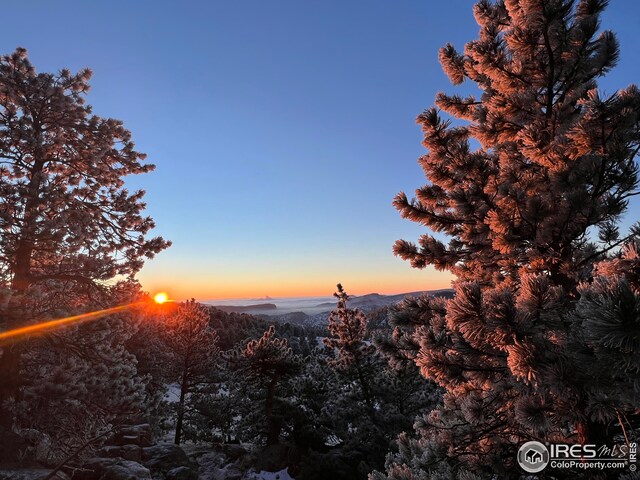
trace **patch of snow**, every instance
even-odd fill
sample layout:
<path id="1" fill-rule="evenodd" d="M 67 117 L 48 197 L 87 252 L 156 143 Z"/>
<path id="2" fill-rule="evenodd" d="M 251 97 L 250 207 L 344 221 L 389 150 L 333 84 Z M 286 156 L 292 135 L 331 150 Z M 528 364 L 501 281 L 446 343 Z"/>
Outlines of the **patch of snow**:
<path id="1" fill-rule="evenodd" d="M 286 468 L 277 472 L 266 472 L 268 471 L 252 472 L 248 473 L 245 478 L 248 480 L 296 480 L 289 475 L 287 467 Z"/>
<path id="2" fill-rule="evenodd" d="M 167 384 L 164 396 L 164 400 L 170 403 L 178 403 L 180 396 L 180 385 L 176 383 Z"/>
<path id="3" fill-rule="evenodd" d="M 333 434 L 329 434 L 325 439 L 324 445 L 332 447 L 339 445 L 342 443 L 342 439 L 340 439 L 337 435 Z"/>

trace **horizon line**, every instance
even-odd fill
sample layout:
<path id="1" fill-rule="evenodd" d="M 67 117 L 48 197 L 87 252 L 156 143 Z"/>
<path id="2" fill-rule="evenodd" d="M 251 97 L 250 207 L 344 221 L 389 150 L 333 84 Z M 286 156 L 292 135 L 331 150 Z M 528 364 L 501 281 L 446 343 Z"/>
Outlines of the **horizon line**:
<path id="1" fill-rule="evenodd" d="M 318 298 L 330 298 L 335 296 L 332 294 L 328 294 L 326 295 L 302 295 L 280 296 L 274 296 L 274 297 L 267 295 L 264 297 L 235 297 L 213 298 L 196 298 L 196 301 L 201 302 L 228 301 L 238 300 L 239 301 L 260 301 L 267 302 L 271 300 L 275 301 L 285 299 L 296 299 L 305 298 L 309 299 Z M 445 287 L 443 288 L 439 288 L 419 290 L 405 291 L 397 293 L 388 293 L 372 292 L 361 294 L 349 294 L 349 297 L 360 297 L 368 295 L 373 295 L 390 296 L 415 293 L 440 291 L 445 290 L 455 290 L 451 287 Z"/>

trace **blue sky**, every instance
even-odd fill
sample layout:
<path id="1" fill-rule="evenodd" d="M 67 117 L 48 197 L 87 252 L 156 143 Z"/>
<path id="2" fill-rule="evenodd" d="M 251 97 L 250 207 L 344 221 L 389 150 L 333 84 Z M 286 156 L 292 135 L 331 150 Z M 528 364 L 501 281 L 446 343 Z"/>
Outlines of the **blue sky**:
<path id="1" fill-rule="evenodd" d="M 95 2 L 39 0 L 4 4 L 1 36 L 4 53 L 23 45 L 39 71 L 92 67 L 94 76 L 88 100 L 96 114 L 122 119 L 139 147 L 158 168 L 151 174 L 129 179 L 130 188 L 145 188 L 148 211 L 158 224 L 155 232 L 175 242 L 173 246 L 148 263 L 139 276 L 146 290 L 167 289 L 175 298 L 207 298 L 330 294 L 339 280 L 351 293 L 392 293 L 449 286 L 450 276 L 428 269 L 417 272 L 391 254 L 392 243 L 399 238 L 415 240 L 424 229 L 401 219 L 390 203 L 399 190 L 411 192 L 425 182 L 416 160 L 424 152 L 415 116 L 431 105 L 437 90 L 453 90 L 437 62 L 438 48 L 450 41 L 460 48 L 478 33 L 472 14 L 473 1 L 429 2 L 424 0 L 280 1 Z M 640 79 L 640 43 L 636 35 L 640 22 L 640 2 L 614 0 L 603 18 L 603 27 L 615 30 L 623 48 L 620 64 L 600 85 L 607 93 Z M 640 209 L 634 206 L 629 217 L 638 218 Z"/>

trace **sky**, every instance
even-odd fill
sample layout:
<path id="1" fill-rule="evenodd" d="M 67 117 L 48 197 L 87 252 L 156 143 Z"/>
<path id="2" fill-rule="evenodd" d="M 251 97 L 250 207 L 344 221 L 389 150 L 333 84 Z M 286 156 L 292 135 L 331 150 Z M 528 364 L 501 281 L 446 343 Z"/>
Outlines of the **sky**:
<path id="1" fill-rule="evenodd" d="M 415 116 L 432 105 L 437 91 L 455 91 L 437 63 L 438 49 L 449 41 L 459 48 L 478 35 L 470 0 L 435 2 L 420 0 L 361 0 L 123 1 L 98 2 L 33 0 L 3 4 L 2 54 L 24 46 L 39 72 L 89 67 L 95 72 L 87 100 L 97 115 L 122 119 L 138 147 L 157 168 L 153 173 L 126 179 L 130 190 L 146 189 L 147 211 L 158 225 L 152 233 L 170 239 L 174 245 L 148 262 L 138 276 L 146 291 L 167 290 L 173 298 L 205 299 L 329 295 L 340 281 L 351 294 L 396 293 L 449 287 L 452 277 L 433 269 L 415 270 L 392 254 L 393 242 L 400 238 L 415 241 L 426 229 L 401 218 L 390 203 L 398 191 L 412 192 L 426 182 L 416 159 L 425 153 Z M 603 17 L 603 27 L 617 32 L 622 53 L 618 67 L 599 83 L 607 93 L 640 80 L 640 51 L 637 31 L 640 24 L 640 1 L 614 0 Z M 640 219 L 640 205 L 633 204 L 627 218 Z"/>

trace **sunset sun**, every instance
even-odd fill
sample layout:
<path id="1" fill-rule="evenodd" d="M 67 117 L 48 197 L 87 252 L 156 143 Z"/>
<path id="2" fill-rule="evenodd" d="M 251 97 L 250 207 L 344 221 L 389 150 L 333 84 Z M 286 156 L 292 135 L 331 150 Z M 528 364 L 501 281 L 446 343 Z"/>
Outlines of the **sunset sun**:
<path id="1" fill-rule="evenodd" d="M 158 304 L 162 304 L 168 301 L 169 300 L 168 295 L 164 292 L 160 292 L 154 296 L 154 301 Z"/>

